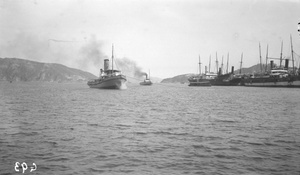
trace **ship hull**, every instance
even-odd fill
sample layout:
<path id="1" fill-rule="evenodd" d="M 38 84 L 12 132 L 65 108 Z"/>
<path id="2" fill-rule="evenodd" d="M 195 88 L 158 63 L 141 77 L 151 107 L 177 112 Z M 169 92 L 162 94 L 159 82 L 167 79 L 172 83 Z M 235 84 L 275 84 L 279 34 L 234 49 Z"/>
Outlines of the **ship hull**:
<path id="1" fill-rule="evenodd" d="M 149 86 L 152 85 L 152 82 L 140 82 L 140 86 L 141 85 Z"/>
<path id="2" fill-rule="evenodd" d="M 258 87 L 289 87 L 294 88 L 292 87 L 299 88 L 300 88 L 300 77 L 296 77 L 292 79 L 286 78 L 276 78 L 278 79 L 270 78 L 250 78 L 245 80 L 244 83 L 245 86 Z"/>
<path id="3" fill-rule="evenodd" d="M 189 86 L 211 86 L 210 80 L 209 79 L 205 79 L 197 77 L 198 78 L 192 78 L 188 79 L 189 83 L 188 87 Z"/>
<path id="4" fill-rule="evenodd" d="M 153 84 L 151 83 L 145 83 L 141 82 L 140 85 L 149 86 Z"/>
<path id="5" fill-rule="evenodd" d="M 199 82 L 197 83 L 190 83 L 189 86 L 210 86 L 212 85 L 208 82 L 202 83 L 204 82 L 200 83 Z"/>
<path id="6" fill-rule="evenodd" d="M 228 81 L 216 79 L 214 79 L 210 81 L 212 86 L 236 86 L 241 85 L 241 78 L 236 78 Z"/>
<path id="7" fill-rule="evenodd" d="M 206 80 L 201 80 L 199 81 L 190 81 L 189 86 L 211 86 L 211 85 L 210 81 Z"/>
<path id="8" fill-rule="evenodd" d="M 219 75 L 215 78 L 210 80 L 212 86 L 236 86 L 241 85 L 242 78 L 240 77 L 236 77 L 233 73 L 230 73 L 226 74 Z"/>
<path id="9" fill-rule="evenodd" d="M 125 78 L 122 76 L 116 76 L 114 77 L 109 77 L 105 79 L 100 80 L 92 82 L 89 82 L 88 84 L 90 88 L 107 89 L 121 89 L 125 87 L 126 87 L 126 78 Z"/>

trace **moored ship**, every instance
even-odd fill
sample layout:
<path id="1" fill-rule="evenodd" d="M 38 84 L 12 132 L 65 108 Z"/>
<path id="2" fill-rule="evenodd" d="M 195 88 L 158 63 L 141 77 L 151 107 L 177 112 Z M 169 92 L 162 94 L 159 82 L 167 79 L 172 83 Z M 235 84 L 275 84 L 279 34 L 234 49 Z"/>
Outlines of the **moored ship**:
<path id="1" fill-rule="evenodd" d="M 205 74 L 201 75 L 189 77 L 188 82 L 189 80 L 189 86 L 211 86 L 211 84 L 209 80 Z"/>
<path id="2" fill-rule="evenodd" d="M 251 75 L 250 77 L 243 79 L 245 86 L 262 87 L 300 87 L 300 78 L 299 73 L 291 72 L 288 70 L 288 66 L 287 63 L 284 69 L 280 68 L 275 68 L 274 69 L 273 64 L 271 60 L 271 68 L 270 72 L 268 72 L 262 75 Z M 289 60 L 286 60 L 286 64 L 288 61 Z"/>
<path id="3" fill-rule="evenodd" d="M 209 73 L 201 74 L 201 68 L 200 55 L 199 57 L 199 74 L 194 76 L 192 76 L 188 78 L 189 84 L 188 86 L 211 86 L 210 79 L 214 78 L 216 75 L 212 73 Z"/>
<path id="4" fill-rule="evenodd" d="M 121 71 L 113 69 L 113 50 L 112 53 L 112 69 L 109 69 L 109 59 L 105 59 L 104 62 L 104 70 L 102 69 L 100 69 L 100 75 L 98 79 L 94 79 L 87 82 L 87 83 L 90 88 L 109 89 L 121 89 L 126 87 L 126 80 L 127 82 L 126 76 L 121 73 Z"/>
<path id="5" fill-rule="evenodd" d="M 220 73 L 221 71 L 220 69 L 219 73 L 219 75 L 214 78 L 215 79 L 210 80 L 211 85 L 214 86 L 237 86 L 243 84 L 241 83 L 242 79 L 242 77 L 243 76 L 234 74 L 234 68 L 232 65 L 232 69 L 231 73 L 223 74 Z"/>
<path id="6" fill-rule="evenodd" d="M 297 71 L 297 69 L 294 65 L 294 55 L 292 43 L 292 39 L 290 36 L 291 42 L 291 49 L 292 65 L 292 69 L 289 69 L 289 59 L 285 59 L 285 63 L 284 67 L 280 66 L 283 59 L 282 56 L 282 43 L 281 46 L 280 64 L 279 68 L 274 65 L 274 60 L 270 60 L 270 70 L 263 73 L 251 75 L 250 77 L 245 77 L 243 80 L 245 86 L 266 87 L 295 87 L 300 88 L 300 71 L 299 67 Z M 268 49 L 267 47 L 267 50 L 266 63 L 268 59 Z M 275 58 L 270 58 L 273 59 L 277 59 Z"/>

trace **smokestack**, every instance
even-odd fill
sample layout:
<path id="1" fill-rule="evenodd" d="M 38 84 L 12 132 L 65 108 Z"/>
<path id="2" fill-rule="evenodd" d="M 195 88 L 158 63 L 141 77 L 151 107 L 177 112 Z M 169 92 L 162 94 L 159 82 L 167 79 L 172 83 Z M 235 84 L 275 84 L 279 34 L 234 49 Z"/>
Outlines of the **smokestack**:
<path id="1" fill-rule="evenodd" d="M 289 61 L 288 59 L 285 59 L 285 69 L 289 70 L 288 69 Z"/>
<path id="2" fill-rule="evenodd" d="M 217 74 L 221 75 L 222 70 L 223 69 L 219 68 L 219 73 Z"/>
<path id="3" fill-rule="evenodd" d="M 234 74 L 234 66 L 232 66 L 231 70 L 231 74 Z"/>
<path id="4" fill-rule="evenodd" d="M 270 69 L 272 70 L 274 66 L 274 61 L 272 59 L 270 62 L 270 67 L 271 65 Z"/>
<path id="5" fill-rule="evenodd" d="M 109 59 L 104 59 L 104 71 L 105 71 L 109 70 Z"/>
<path id="6" fill-rule="evenodd" d="M 207 73 L 207 66 L 205 66 L 205 73 Z"/>
<path id="7" fill-rule="evenodd" d="M 104 69 L 100 69 L 100 73 L 99 78 L 102 76 L 103 70 Z"/>

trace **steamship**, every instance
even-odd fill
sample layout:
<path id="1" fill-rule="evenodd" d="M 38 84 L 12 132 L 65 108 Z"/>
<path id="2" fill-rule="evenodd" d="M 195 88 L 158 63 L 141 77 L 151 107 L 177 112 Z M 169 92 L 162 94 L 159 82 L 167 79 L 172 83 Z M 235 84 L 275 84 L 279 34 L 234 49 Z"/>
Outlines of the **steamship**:
<path id="1" fill-rule="evenodd" d="M 149 78 L 146 72 L 145 74 L 146 78 L 145 79 L 143 82 L 140 82 L 140 85 L 149 85 L 147 86 L 152 85 L 152 83 L 150 79 L 150 70 L 149 73 Z"/>
<path id="2" fill-rule="evenodd" d="M 94 79 L 87 82 L 87 83 L 90 88 L 109 89 L 120 89 L 126 87 L 126 82 L 127 80 L 125 75 L 122 75 L 121 71 L 113 69 L 113 47 L 112 49 L 112 69 L 109 69 L 109 59 L 105 59 L 104 62 L 104 70 L 100 69 L 100 74 L 98 79 Z"/>
<path id="3" fill-rule="evenodd" d="M 210 80 L 214 78 L 217 75 L 213 73 L 209 73 L 205 71 L 207 73 L 201 74 L 201 68 L 200 55 L 199 57 L 199 74 L 195 76 L 192 76 L 188 78 L 189 84 L 188 86 L 211 86 Z"/>
<path id="4" fill-rule="evenodd" d="M 249 77 L 244 79 L 244 84 L 245 86 L 264 87 L 300 87 L 300 80 L 299 69 L 297 73 L 293 67 L 293 70 L 289 70 L 288 65 L 289 60 L 287 59 L 286 58 L 284 68 L 278 67 L 280 68 L 275 68 L 273 61 L 270 62 L 270 70 L 264 74 L 262 75 L 252 75 Z"/>

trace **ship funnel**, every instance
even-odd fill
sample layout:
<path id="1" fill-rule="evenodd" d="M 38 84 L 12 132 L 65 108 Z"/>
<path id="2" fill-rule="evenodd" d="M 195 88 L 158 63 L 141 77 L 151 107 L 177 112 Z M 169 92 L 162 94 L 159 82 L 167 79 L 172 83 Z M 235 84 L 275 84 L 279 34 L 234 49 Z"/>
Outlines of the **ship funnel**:
<path id="1" fill-rule="evenodd" d="M 285 69 L 289 70 L 288 69 L 289 61 L 288 59 L 285 59 Z"/>
<path id="2" fill-rule="evenodd" d="M 207 66 L 205 66 L 205 73 L 207 73 Z"/>
<path id="3" fill-rule="evenodd" d="M 104 59 L 104 71 L 105 71 L 109 70 L 109 59 Z"/>
<path id="4" fill-rule="evenodd" d="M 231 74 L 234 74 L 234 66 L 232 66 L 231 70 Z"/>
<path id="5" fill-rule="evenodd" d="M 219 73 L 217 74 L 221 75 L 222 74 L 222 70 L 223 69 L 219 68 Z"/>
<path id="6" fill-rule="evenodd" d="M 270 69 L 272 70 L 274 66 L 274 61 L 272 59 L 270 62 L 270 67 L 271 65 Z"/>

